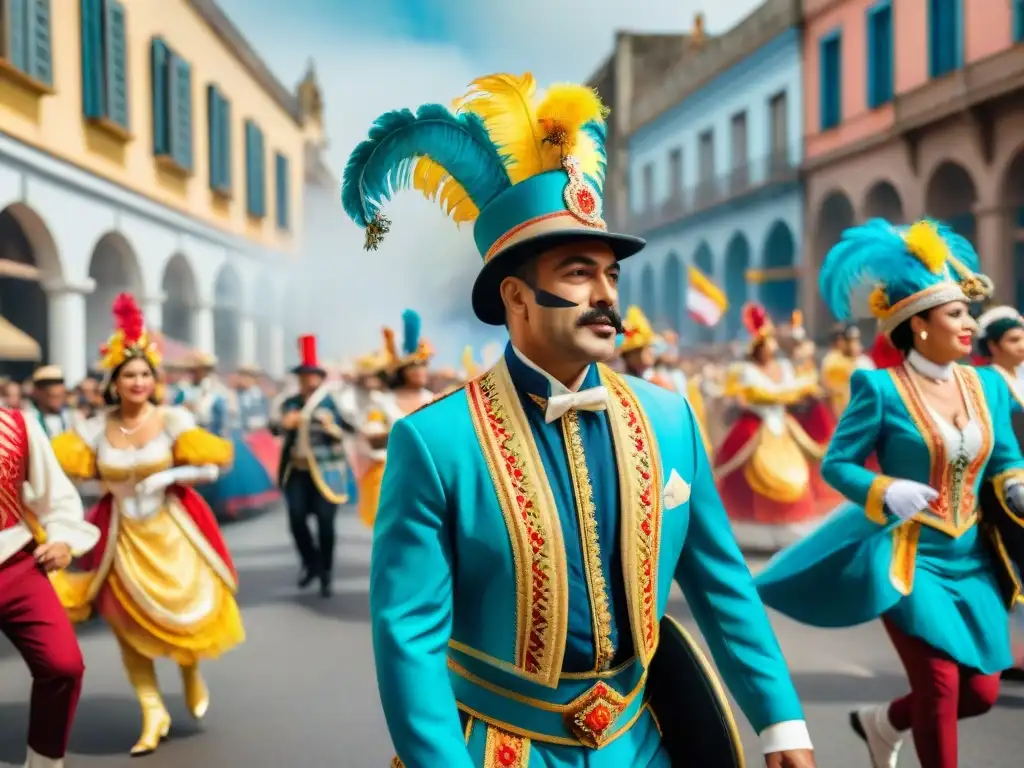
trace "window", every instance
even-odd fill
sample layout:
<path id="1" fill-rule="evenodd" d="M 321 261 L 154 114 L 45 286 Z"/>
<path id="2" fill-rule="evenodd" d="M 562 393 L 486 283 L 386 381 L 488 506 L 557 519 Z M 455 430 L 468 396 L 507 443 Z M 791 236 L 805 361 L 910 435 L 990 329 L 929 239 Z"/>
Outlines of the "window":
<path id="1" fill-rule="evenodd" d="M 209 187 L 214 191 L 226 195 L 230 193 L 232 187 L 231 132 L 230 103 L 212 83 L 207 89 L 208 126 L 209 130 Z"/>
<path id="2" fill-rule="evenodd" d="M 289 167 L 288 158 L 277 152 L 275 159 L 276 203 L 276 216 L 278 229 L 286 231 L 289 227 L 289 204 L 290 200 Z"/>
<path id="3" fill-rule="evenodd" d="M 713 182 L 715 175 L 714 136 L 713 130 L 708 130 L 700 134 L 699 139 L 698 180 L 699 184 L 707 184 Z"/>
<path id="4" fill-rule="evenodd" d="M 838 126 L 842 119 L 841 64 L 841 34 L 838 30 L 827 35 L 820 40 L 819 51 L 820 59 L 819 63 L 820 71 L 820 130 L 826 131 Z"/>
<path id="5" fill-rule="evenodd" d="M 681 148 L 673 148 L 669 154 L 669 185 L 668 195 L 670 199 L 678 198 L 682 192 L 683 184 L 683 167 L 682 152 Z"/>
<path id="6" fill-rule="evenodd" d="M 126 130 L 129 128 L 125 24 L 125 10 L 123 5 L 115 0 L 81 0 L 82 74 L 83 114 L 91 120 L 106 120 Z"/>
<path id="7" fill-rule="evenodd" d="M 253 120 L 247 119 L 245 125 L 246 192 L 247 212 L 251 217 L 262 218 L 266 215 L 265 164 L 264 138 L 261 130 Z"/>
<path id="8" fill-rule="evenodd" d="M 654 205 L 654 165 L 649 163 L 643 167 L 643 211 L 650 211 Z"/>
<path id="9" fill-rule="evenodd" d="M 788 106 L 787 93 L 783 91 L 772 96 L 769 100 L 769 145 L 773 163 L 784 162 L 788 159 L 788 146 L 789 142 L 788 129 Z"/>
<path id="10" fill-rule="evenodd" d="M 44 86 L 53 86 L 50 11 L 50 0 L 3 0 L 2 5 L 3 34 L 0 34 L 0 55 L 7 63 Z"/>
<path id="11" fill-rule="evenodd" d="M 1017 42 L 1024 42 L 1024 0 L 1013 0 L 1013 40 Z"/>
<path id="12" fill-rule="evenodd" d="M 745 110 L 734 115 L 731 120 L 731 169 L 735 171 L 746 168 L 748 163 L 748 147 L 747 114 Z"/>
<path id="13" fill-rule="evenodd" d="M 178 169 L 190 172 L 193 168 L 192 97 L 190 65 L 170 49 L 161 38 L 153 38 L 151 50 L 153 104 L 153 150 L 156 157 L 169 159 Z"/>
<path id="14" fill-rule="evenodd" d="M 929 60 L 930 76 L 934 78 L 943 76 L 959 68 L 962 64 L 962 0 L 928 0 L 929 18 Z"/>
<path id="15" fill-rule="evenodd" d="M 893 97 L 894 79 L 893 24 L 891 0 L 883 0 L 867 10 L 867 19 L 868 106 L 873 109 L 891 101 Z"/>

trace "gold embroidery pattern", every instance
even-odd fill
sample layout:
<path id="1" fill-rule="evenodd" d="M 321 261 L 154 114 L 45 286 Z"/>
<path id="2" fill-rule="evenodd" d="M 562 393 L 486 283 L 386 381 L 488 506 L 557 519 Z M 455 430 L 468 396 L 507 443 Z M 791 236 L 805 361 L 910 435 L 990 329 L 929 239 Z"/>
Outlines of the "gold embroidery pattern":
<path id="1" fill-rule="evenodd" d="M 642 408 L 623 378 L 601 365 L 602 380 L 610 393 L 609 404 L 610 422 L 620 477 L 622 540 L 625 576 L 629 587 L 633 630 L 636 652 L 642 663 L 648 664 L 657 646 L 659 634 L 659 621 L 657 606 L 657 576 L 662 510 L 660 461 L 652 429 Z"/>
<path id="2" fill-rule="evenodd" d="M 581 530 L 584 566 L 590 599 L 595 649 L 595 671 L 604 671 L 610 667 L 615 655 L 615 648 L 611 638 L 612 624 L 607 587 L 600 555 L 600 545 L 593 491 L 586 462 L 578 414 L 575 410 L 571 410 L 562 417 L 562 424 L 569 461 L 569 469 L 574 491 Z"/>
<path id="3" fill-rule="evenodd" d="M 614 690 L 603 683 L 599 683 L 570 705 L 570 709 L 565 716 L 566 723 L 583 745 L 596 749 L 604 745 L 613 729 L 614 724 L 627 707 L 628 701 Z"/>
<path id="4" fill-rule="evenodd" d="M 497 366 L 466 386 L 466 392 L 475 429 L 486 460 L 511 539 L 516 575 L 517 602 L 515 664 L 528 676 L 549 687 L 557 686 L 564 654 L 568 617 L 568 586 L 564 546 L 555 501 L 529 426 L 503 359 Z"/>
<path id="5" fill-rule="evenodd" d="M 486 736 L 484 760 L 484 768 L 527 768 L 529 760 L 530 743 L 528 739 L 505 732 L 493 726 L 488 726 Z"/>
<path id="6" fill-rule="evenodd" d="M 923 524 L 957 538 L 977 522 L 976 482 L 990 455 L 993 441 L 991 417 L 977 373 L 965 366 L 956 366 L 954 374 L 965 396 L 965 400 L 978 422 L 982 438 L 981 450 L 969 463 L 958 469 L 949 460 L 945 442 L 905 366 L 901 366 L 890 371 L 892 379 L 913 423 L 917 428 L 928 449 L 931 463 L 929 485 L 941 492 L 929 506 L 930 514 L 920 514 L 916 519 Z"/>

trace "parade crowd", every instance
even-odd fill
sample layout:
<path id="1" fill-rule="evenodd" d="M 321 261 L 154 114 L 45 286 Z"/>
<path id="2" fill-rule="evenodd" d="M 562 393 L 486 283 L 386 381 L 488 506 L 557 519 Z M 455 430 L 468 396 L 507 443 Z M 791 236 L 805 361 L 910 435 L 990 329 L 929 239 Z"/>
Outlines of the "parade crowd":
<path id="1" fill-rule="evenodd" d="M 746 338 L 713 356 L 690 354 L 672 330 L 657 330 L 638 307 L 618 307 L 619 264 L 645 246 L 640 238 L 610 232 L 600 214 L 606 112 L 591 89 L 561 84 L 538 98 L 532 76 L 481 77 L 452 108 L 435 105 L 383 115 L 347 164 L 341 203 L 375 250 L 391 227 L 380 207 L 403 182 L 438 200 L 455 222 L 471 221 L 483 264 L 472 293 L 480 322 L 508 330 L 507 346 L 463 355 L 461 370 L 439 368 L 418 313 L 407 309 L 366 356 L 334 368 L 321 361 L 315 335 L 298 338 L 299 363 L 279 385 L 249 367 L 220 376 L 213 356 L 166 362 L 133 297 L 121 294 L 96 373 L 70 390 L 59 369 L 46 364 L 26 383 L 5 382 L 0 421 L 0 624 L 33 672 L 27 767 L 62 768 L 85 668 L 72 625 L 99 616 L 112 630 L 142 717 L 132 756 L 153 753 L 173 727 L 154 669 L 159 658 L 178 665 L 189 714 L 202 720 L 212 699 L 200 667 L 245 641 L 236 570 L 220 529 L 221 523 L 283 502 L 298 558 L 297 587 L 332 597 L 336 515 L 347 504 L 374 533 L 370 570 L 370 616 L 380 700 L 396 752 L 391 765 L 409 768 L 738 768 L 746 763 L 726 689 L 759 735 L 767 768 L 814 768 L 812 738 L 766 606 L 810 626 L 838 628 L 880 620 L 907 674 L 905 695 L 848 713 L 871 768 L 895 768 L 903 745 L 912 741 L 922 768 L 957 768 L 959 720 L 988 712 L 1015 664 L 1010 617 L 1024 599 L 1024 459 L 1013 421 L 1024 411 L 1024 317 L 997 304 L 971 244 L 939 221 L 904 226 L 875 219 L 847 230 L 824 261 L 819 288 L 837 323 L 819 352 L 799 313 L 776 319 L 754 301 L 741 308 Z M 776 553 L 755 579 L 737 542 L 747 530 L 767 531 Z M 673 582 L 680 587 L 715 663 L 666 611 Z M 867 320 L 877 332 L 865 349 L 859 329 Z"/>

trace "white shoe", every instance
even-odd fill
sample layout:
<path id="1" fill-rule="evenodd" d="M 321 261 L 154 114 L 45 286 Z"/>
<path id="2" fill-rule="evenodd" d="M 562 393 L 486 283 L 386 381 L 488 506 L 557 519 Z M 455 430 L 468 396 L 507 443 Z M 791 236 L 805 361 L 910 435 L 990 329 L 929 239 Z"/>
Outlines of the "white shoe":
<path id="1" fill-rule="evenodd" d="M 27 759 L 25 764 L 25 768 L 64 768 L 64 758 L 59 758 L 55 759 L 42 756 L 35 752 L 30 748 L 28 748 Z"/>
<path id="2" fill-rule="evenodd" d="M 850 714 L 850 724 L 857 735 L 866 742 L 870 755 L 872 768 L 898 768 L 898 754 L 903 742 L 902 735 L 889 722 L 887 710 L 889 705 L 875 705 L 856 710 Z"/>

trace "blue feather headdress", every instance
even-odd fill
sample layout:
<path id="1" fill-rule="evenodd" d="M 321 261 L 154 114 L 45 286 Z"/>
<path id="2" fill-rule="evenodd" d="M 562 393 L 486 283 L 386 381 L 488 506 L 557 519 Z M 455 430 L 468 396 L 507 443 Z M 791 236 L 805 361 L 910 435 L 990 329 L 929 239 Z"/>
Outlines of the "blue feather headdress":
<path id="1" fill-rule="evenodd" d="M 929 220 L 920 221 L 908 227 L 892 225 L 880 218 L 844 231 L 840 241 L 827 254 L 818 278 L 822 297 L 836 318 L 842 321 L 856 321 L 873 317 L 879 321 L 880 330 L 886 335 L 915 314 L 952 301 L 980 301 L 992 294 L 992 282 L 978 271 L 980 262 L 972 245 L 945 225 Z"/>
<path id="2" fill-rule="evenodd" d="M 536 84 L 532 75 L 495 74 L 473 81 L 467 94 L 454 102 L 452 109 L 438 104 L 426 104 L 414 112 L 407 109 L 389 112 L 376 119 L 367 139 L 355 148 L 346 164 L 341 193 L 343 208 L 355 223 L 366 230 L 366 248 L 375 250 L 391 226 L 380 208 L 398 190 L 412 187 L 440 204 L 443 212 L 457 223 L 476 221 L 481 212 L 511 187 L 545 172 L 562 169 L 566 158 L 571 156 L 599 197 L 606 169 L 604 108 L 593 89 L 577 85 L 561 85 L 550 88 L 543 99 L 536 99 Z"/>
<path id="3" fill-rule="evenodd" d="M 394 331 L 386 326 L 383 330 L 384 344 L 388 367 L 393 370 L 409 365 L 418 364 L 426 364 L 433 356 L 433 349 L 429 342 L 422 336 L 422 323 L 420 315 L 412 309 L 406 309 L 402 314 L 402 342 L 400 347 L 396 342 Z"/>

